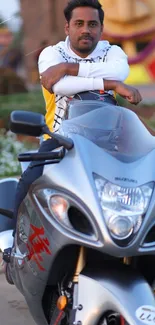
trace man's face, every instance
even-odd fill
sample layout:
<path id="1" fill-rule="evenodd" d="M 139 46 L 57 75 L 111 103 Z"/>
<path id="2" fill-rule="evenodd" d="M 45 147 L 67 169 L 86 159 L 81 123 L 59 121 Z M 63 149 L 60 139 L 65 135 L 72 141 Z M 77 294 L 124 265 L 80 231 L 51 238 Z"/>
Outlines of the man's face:
<path id="1" fill-rule="evenodd" d="M 66 24 L 65 30 L 67 35 L 69 36 L 71 48 L 76 54 L 82 57 L 87 57 L 95 48 L 97 44 L 101 37 L 103 31 L 103 27 L 100 22 L 98 10 L 90 7 L 78 7 L 72 11 L 72 16 L 70 22 Z"/>

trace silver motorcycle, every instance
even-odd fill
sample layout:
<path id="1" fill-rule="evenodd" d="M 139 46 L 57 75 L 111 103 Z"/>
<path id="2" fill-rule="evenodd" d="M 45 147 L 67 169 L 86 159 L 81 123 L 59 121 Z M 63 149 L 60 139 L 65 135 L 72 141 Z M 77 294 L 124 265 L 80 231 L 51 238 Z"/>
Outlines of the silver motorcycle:
<path id="1" fill-rule="evenodd" d="M 62 122 L 59 134 L 50 132 L 42 115 L 20 111 L 14 111 L 11 115 L 11 122 L 10 127 L 13 132 L 36 136 L 47 134 L 59 141 L 60 148 L 49 153 L 24 153 L 18 156 L 24 170 L 32 159 L 37 165 L 44 165 L 43 175 L 32 184 L 27 195 L 21 205 L 19 210 L 16 229 L 16 233 L 13 244 L 12 230 L 5 229 L 0 236 L 0 246 L 3 251 L 8 247 L 8 242 L 12 241 L 13 248 L 7 256 L 8 260 L 9 277 L 25 298 L 32 315 L 37 325 L 69 325 L 129 325 L 155 324 L 155 300 L 154 296 L 155 260 L 155 140 L 134 112 L 119 106 L 109 105 L 101 101 L 86 100 L 84 101 L 72 100 L 69 105 L 67 119 Z M 7 216 L 11 218 L 11 210 L 5 208 L 0 210 L 5 221 Z"/>

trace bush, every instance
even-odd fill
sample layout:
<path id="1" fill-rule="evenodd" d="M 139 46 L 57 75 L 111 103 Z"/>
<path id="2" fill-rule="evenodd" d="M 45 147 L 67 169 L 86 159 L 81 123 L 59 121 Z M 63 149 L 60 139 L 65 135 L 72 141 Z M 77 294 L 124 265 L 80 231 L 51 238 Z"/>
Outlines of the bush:
<path id="1" fill-rule="evenodd" d="M 146 126 L 147 124 L 149 128 L 153 129 L 153 135 L 155 135 L 154 133 L 155 129 L 155 102 L 149 102 L 147 103 L 142 101 L 139 105 L 133 105 L 128 102 L 128 101 L 121 97 L 117 95 L 117 101 L 120 106 L 126 107 L 130 109 L 136 113 L 141 119 L 141 120 L 145 122 Z"/>
<path id="2" fill-rule="evenodd" d="M 31 144 L 26 142 L 22 142 L 18 141 L 17 136 L 10 132 L 10 131 L 6 133 L 7 132 L 3 129 L 0 133 L 0 177 L 12 176 L 16 175 L 20 175 L 21 173 L 20 163 L 18 161 L 18 154 L 22 152 L 22 153 L 31 149 L 31 150 L 36 149 L 37 145 L 35 144 Z"/>
<path id="3" fill-rule="evenodd" d="M 4 123 L 3 127 L 7 129 L 9 128 L 9 120 L 11 112 L 15 110 L 22 110 L 36 112 L 40 113 L 45 114 L 45 105 L 41 89 L 40 91 L 36 91 L 23 94 L 16 94 L 10 95 L 0 96 L 0 118 Z"/>
<path id="4" fill-rule="evenodd" d="M 15 73 L 12 69 L 8 68 L 0 68 L 0 94 L 4 95 L 18 93 L 22 93 L 27 92 L 27 87 L 26 89 L 25 81 Z"/>

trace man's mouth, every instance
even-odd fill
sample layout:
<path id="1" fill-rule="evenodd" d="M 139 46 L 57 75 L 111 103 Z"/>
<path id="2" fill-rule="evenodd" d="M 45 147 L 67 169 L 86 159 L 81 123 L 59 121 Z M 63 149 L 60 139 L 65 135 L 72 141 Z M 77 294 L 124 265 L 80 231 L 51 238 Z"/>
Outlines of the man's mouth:
<path id="1" fill-rule="evenodd" d="M 88 41 L 92 41 L 92 38 L 90 37 L 81 37 L 80 40 Z"/>

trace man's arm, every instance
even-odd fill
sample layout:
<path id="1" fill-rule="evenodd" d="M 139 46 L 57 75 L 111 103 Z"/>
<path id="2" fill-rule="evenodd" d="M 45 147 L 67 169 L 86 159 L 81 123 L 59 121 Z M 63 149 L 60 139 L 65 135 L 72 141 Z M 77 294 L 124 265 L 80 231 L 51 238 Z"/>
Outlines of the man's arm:
<path id="1" fill-rule="evenodd" d="M 106 80 L 102 80 L 102 88 L 103 89 L 106 91 L 112 90 L 114 91 L 122 97 L 129 101 L 130 103 L 134 104 L 138 104 L 142 99 L 141 95 L 137 89 L 128 85 L 125 84 L 119 81 Z M 87 83 L 87 89 L 85 90 L 100 90 L 101 88 L 101 87 L 96 88 L 95 82 L 99 80 L 94 78 L 91 85 L 91 81 L 90 83 Z M 74 94 L 84 91 L 83 89 L 83 85 L 78 84 L 79 88 L 77 93 L 77 85 L 75 85 L 75 89 L 73 84 L 72 88 L 72 93 L 74 90 Z M 63 90 L 66 87 L 66 93 L 67 91 L 69 96 L 69 89 L 68 91 L 66 85 L 65 80 L 65 78 L 63 78 L 64 83 L 63 88 L 64 86 Z M 88 79 L 86 78 L 81 78 L 81 82 L 85 83 L 85 79 Z M 55 87 L 59 87 L 58 83 L 52 88 L 56 90 Z M 78 79 L 78 77 L 72 77 L 70 78 L 74 78 L 76 84 L 76 79 Z M 89 82 L 91 79 L 92 78 L 88 78 Z M 62 83 L 62 79 L 60 82 Z"/>
<path id="2" fill-rule="evenodd" d="M 71 96 L 76 94 L 80 92 L 86 91 L 97 90 L 104 90 L 104 86 L 103 79 L 99 78 L 85 78 L 73 76 L 65 76 L 67 77 L 62 78 L 52 87 L 52 91 L 56 94 L 64 96 Z"/>
<path id="3" fill-rule="evenodd" d="M 84 78 L 76 76 L 79 69 L 79 65 L 72 65 L 72 76 L 66 76 L 68 70 L 65 69 L 70 68 L 68 63 L 61 63 L 61 58 L 53 55 L 52 47 L 50 47 L 50 54 L 49 52 L 49 48 L 45 49 L 41 54 L 39 59 L 40 61 L 39 70 L 42 77 L 41 81 L 43 86 L 49 91 L 60 95 L 67 96 L 73 95 L 79 92 L 93 90 L 113 90 L 121 96 L 125 98 L 130 102 L 134 104 L 139 103 L 142 99 L 140 94 L 138 90 L 122 83 L 123 82 L 108 80 L 104 80 L 101 78 Z M 51 61 L 54 66 L 51 66 Z"/>
<path id="4" fill-rule="evenodd" d="M 50 92 L 55 91 L 53 92 L 55 93 L 64 96 L 70 96 L 78 93 L 83 91 L 96 90 L 101 90 L 101 89 L 106 91 L 111 90 L 113 90 L 118 94 L 126 99 L 131 103 L 134 104 L 138 104 L 142 99 L 142 98 L 138 90 L 119 81 L 105 80 L 97 78 L 85 78 L 73 76 L 74 77 L 68 76 L 62 78 L 53 86 L 53 90 L 51 91 L 51 75 L 50 71 L 51 67 L 48 70 L 44 72 L 43 77 L 41 81 L 44 88 L 45 88 Z"/>
<path id="5" fill-rule="evenodd" d="M 64 62 L 63 57 L 58 53 L 50 46 L 42 51 L 39 57 L 38 64 L 39 71 L 41 78 L 41 82 L 45 89 L 52 93 L 53 92 L 56 94 L 64 96 L 70 96 L 75 94 L 79 92 L 93 90 L 104 90 L 103 82 L 102 78 L 86 78 L 77 76 L 79 68 L 79 65 L 73 65 L 71 75 L 69 75 L 68 70 L 72 66 L 68 63 Z"/>
<path id="6" fill-rule="evenodd" d="M 123 82 L 117 81 L 108 80 L 104 80 L 104 89 L 108 90 L 107 91 L 112 89 L 113 90 L 122 97 L 129 101 L 130 103 L 138 105 L 137 104 L 142 101 L 142 97 L 139 91 L 135 88 L 131 86 L 124 84 Z"/>
<path id="7" fill-rule="evenodd" d="M 103 79 L 116 80 L 122 80 L 127 76 L 128 72 L 128 68 L 127 57 L 123 51 L 119 47 L 115 46 L 118 50 L 109 50 L 109 62 L 97 63 L 82 63 L 78 64 L 62 62 L 63 59 L 51 46 L 43 50 L 39 58 L 39 71 L 42 77 L 42 83 L 49 92 L 53 92 L 57 94 L 62 95 L 70 96 L 82 91 L 95 90 L 104 90 Z M 85 75 L 84 70 L 87 69 L 88 76 Z M 108 69 L 111 74 L 106 78 L 108 74 Z M 115 70 L 112 64 L 112 62 L 115 66 Z M 114 53 L 116 57 L 114 60 Z M 117 70 L 116 74 L 113 72 Z"/>
<path id="8" fill-rule="evenodd" d="M 114 80 L 123 81 L 128 77 L 129 73 L 128 57 L 120 47 L 113 45 L 110 49 L 107 54 L 106 60 L 103 62 L 82 62 L 78 64 L 72 63 L 65 63 L 66 67 L 65 75 L 84 77 L 89 78 L 100 78 L 108 80 Z"/>
<path id="9" fill-rule="evenodd" d="M 39 67 L 41 72 L 47 69 L 53 67 L 50 71 L 51 75 L 53 78 L 53 85 L 63 77 L 67 75 L 68 76 L 75 76 L 87 78 L 100 78 L 108 80 L 113 80 L 124 81 L 127 77 L 129 73 L 129 67 L 127 57 L 120 47 L 116 46 L 112 46 L 107 55 L 106 61 L 97 63 L 84 62 L 78 63 L 69 63 L 63 62 L 57 59 L 51 57 L 52 52 L 48 54 L 48 60 L 43 59 L 39 61 Z M 61 63 L 61 68 L 57 63 L 56 66 L 54 62 Z"/>
<path id="10" fill-rule="evenodd" d="M 87 78 L 75 76 L 67 76 L 65 70 L 66 72 L 66 64 L 64 69 L 63 63 L 49 68 L 41 74 L 41 85 L 51 93 L 55 93 L 56 95 L 65 96 L 71 96 L 76 94 L 80 92 L 94 90 L 104 90 L 103 78 Z M 76 67 L 73 67 L 73 71 L 74 69 Z"/>
<path id="11" fill-rule="evenodd" d="M 106 60 L 105 62 L 94 63 L 86 62 L 84 63 L 82 62 L 73 67 L 73 64 L 68 65 L 68 75 L 72 75 L 73 71 L 73 69 L 77 72 L 77 76 L 82 77 L 87 77 L 102 78 L 108 80 L 114 80 L 123 81 L 128 77 L 129 73 L 129 68 L 127 55 L 124 52 L 120 47 L 113 45 L 109 51 L 107 55 Z"/>

